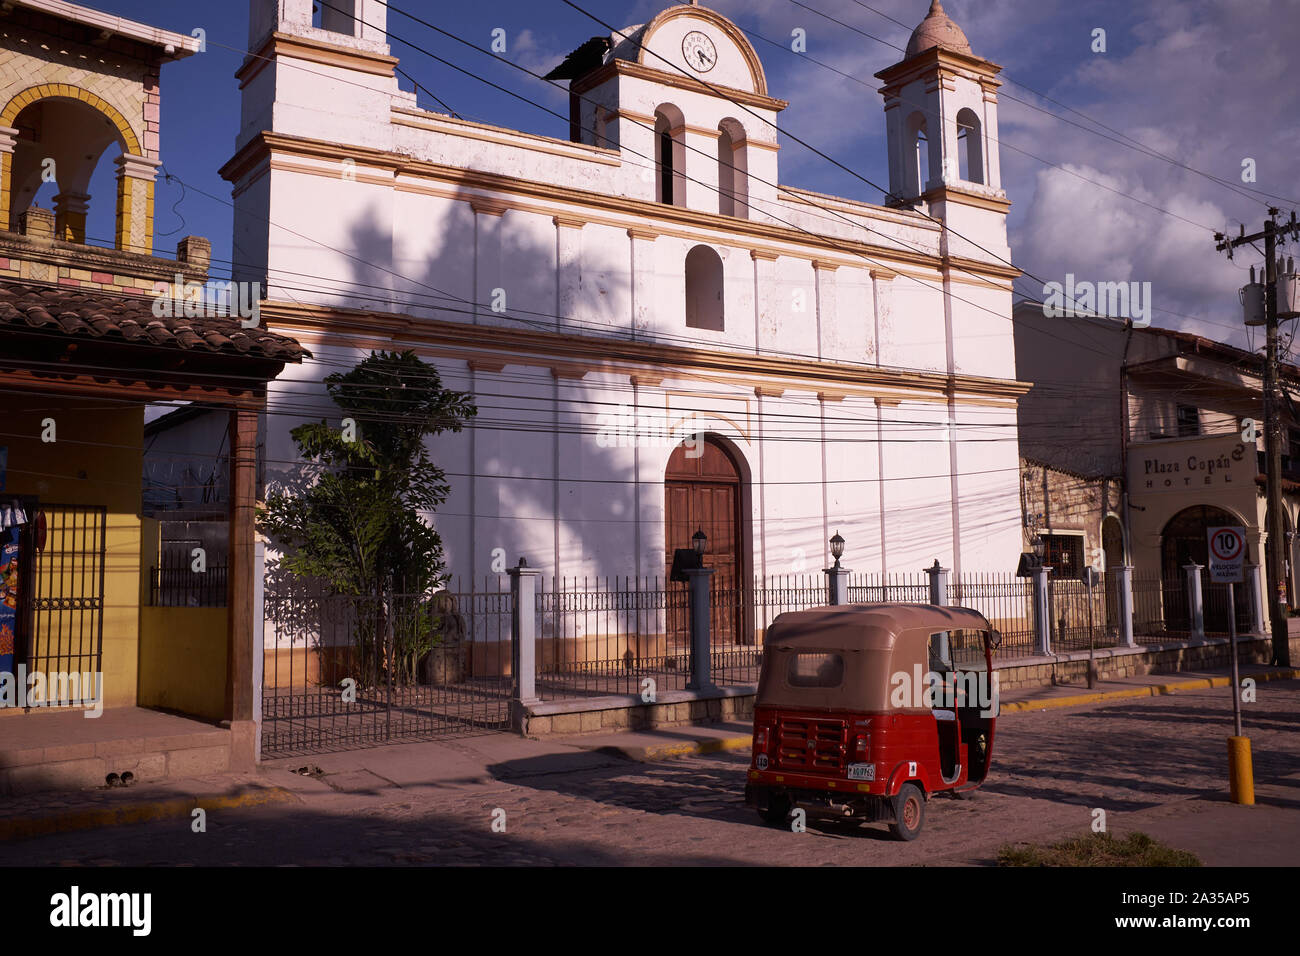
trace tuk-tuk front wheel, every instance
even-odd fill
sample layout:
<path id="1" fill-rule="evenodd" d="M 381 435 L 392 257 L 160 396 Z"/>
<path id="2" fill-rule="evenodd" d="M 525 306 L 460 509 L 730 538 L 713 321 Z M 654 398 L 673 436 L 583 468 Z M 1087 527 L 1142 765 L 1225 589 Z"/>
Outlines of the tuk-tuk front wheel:
<path id="1" fill-rule="evenodd" d="M 791 809 L 791 804 L 787 796 L 776 794 L 770 794 L 767 799 L 766 806 L 759 806 L 758 813 L 764 822 L 771 825 L 783 824 L 789 816 Z"/>
<path id="2" fill-rule="evenodd" d="M 915 784 L 907 783 L 901 787 L 899 792 L 894 798 L 894 811 L 895 821 L 890 828 L 895 838 L 904 841 L 910 841 L 916 838 L 923 826 L 925 814 L 925 800 L 922 791 Z"/>

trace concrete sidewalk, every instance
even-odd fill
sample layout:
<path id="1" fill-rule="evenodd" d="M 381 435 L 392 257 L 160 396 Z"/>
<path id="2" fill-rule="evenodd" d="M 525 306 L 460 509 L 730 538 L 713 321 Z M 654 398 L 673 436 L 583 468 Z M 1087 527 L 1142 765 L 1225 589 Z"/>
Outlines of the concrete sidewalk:
<path id="1" fill-rule="evenodd" d="M 751 746 L 752 726 L 748 722 L 533 739 L 503 734 L 403 743 L 390 746 L 267 761 L 253 774 L 178 779 L 150 785 L 38 794 L 13 798 L 0 805 L 0 843 L 53 833 L 190 815 L 193 809 L 235 809 L 275 803 L 307 805 L 323 810 L 343 810 L 376 805 L 437 791 L 450 792 L 486 788 L 517 777 L 577 772 L 622 764 L 728 751 L 745 751 Z M 1230 679 L 1225 672 L 1170 674 L 1104 681 L 1094 688 L 1061 686 L 1006 694 L 1001 702 L 1003 714 L 1023 714 L 1031 720 L 1034 712 L 1089 706 L 1104 702 L 1227 687 Z M 1300 671 L 1243 666 L 1241 674 L 1260 682 L 1300 677 Z M 1226 805 L 1226 813 L 1240 813 L 1243 808 Z"/>
<path id="2" fill-rule="evenodd" d="M 1152 674 L 1097 681 L 1092 691 L 1083 683 L 1009 691 L 1000 695 L 1000 713 L 1027 712 L 1078 706 L 1113 700 L 1170 694 L 1194 690 L 1229 687 L 1232 677 L 1227 669 L 1201 671 L 1186 671 L 1173 674 Z M 1300 669 L 1271 668 L 1263 665 L 1243 665 L 1239 669 L 1239 676 L 1261 682 L 1300 678 Z"/>

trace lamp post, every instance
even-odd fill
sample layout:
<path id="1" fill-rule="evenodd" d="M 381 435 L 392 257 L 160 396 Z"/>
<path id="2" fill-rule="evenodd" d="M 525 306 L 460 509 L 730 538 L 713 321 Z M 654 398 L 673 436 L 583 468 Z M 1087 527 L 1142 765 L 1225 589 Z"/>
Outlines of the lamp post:
<path id="1" fill-rule="evenodd" d="M 708 549 L 708 539 L 701 527 L 691 538 L 692 547 L 700 559 L 700 566 L 685 571 L 688 581 L 689 623 L 691 658 L 691 678 L 686 688 L 699 691 L 712 689 L 710 670 L 711 637 L 710 632 L 711 616 L 710 579 L 714 572 L 712 568 L 704 568 L 702 560 Z"/>
<path id="2" fill-rule="evenodd" d="M 845 540 L 837 531 L 829 540 L 832 555 L 834 559 L 834 567 L 838 569 L 840 566 L 840 559 L 844 553 L 845 545 Z"/>
<path id="3" fill-rule="evenodd" d="M 846 541 L 837 531 L 829 540 L 830 549 L 834 562 L 833 566 L 823 570 L 827 577 L 828 597 L 828 603 L 832 605 L 848 604 L 848 577 L 850 573 L 849 569 L 841 567 L 840 560 L 844 553 Z"/>
<path id="4" fill-rule="evenodd" d="M 1036 653 L 1045 657 L 1050 653 L 1051 643 L 1051 614 L 1053 603 L 1052 584 L 1049 574 L 1049 569 L 1044 566 L 1045 543 L 1040 534 L 1035 531 L 1031 544 L 1035 560 L 1034 567 L 1029 571 L 1033 581 L 1033 593 L 1035 629 L 1035 645 Z"/>

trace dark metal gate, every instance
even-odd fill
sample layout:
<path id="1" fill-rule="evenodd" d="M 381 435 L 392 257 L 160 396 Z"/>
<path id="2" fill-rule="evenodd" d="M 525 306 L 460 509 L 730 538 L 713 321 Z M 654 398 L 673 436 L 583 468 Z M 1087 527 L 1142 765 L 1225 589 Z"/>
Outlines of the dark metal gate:
<path id="1" fill-rule="evenodd" d="M 28 669 L 48 675 L 67 674 L 101 673 L 104 603 L 107 507 L 42 503 L 39 510 L 45 514 L 46 535 L 43 549 L 38 554 L 32 586 L 32 629 L 27 658 Z"/>
<path id="2" fill-rule="evenodd" d="M 511 592 L 499 579 L 488 579 L 479 590 L 447 590 L 431 596 L 396 594 L 384 599 L 362 596 L 324 594 L 294 583 L 267 582 L 262 690 L 262 755 L 271 758 L 504 730 L 510 725 Z"/>

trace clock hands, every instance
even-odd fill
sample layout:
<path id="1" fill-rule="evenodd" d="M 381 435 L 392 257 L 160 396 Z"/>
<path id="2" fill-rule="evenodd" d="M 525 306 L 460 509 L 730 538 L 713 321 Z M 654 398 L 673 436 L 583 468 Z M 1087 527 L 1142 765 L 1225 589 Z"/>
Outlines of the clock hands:
<path id="1" fill-rule="evenodd" d="M 692 32 L 683 39 L 682 52 L 688 65 L 699 72 L 706 72 L 712 69 L 717 63 L 717 53 L 708 37 L 698 32 Z"/>

